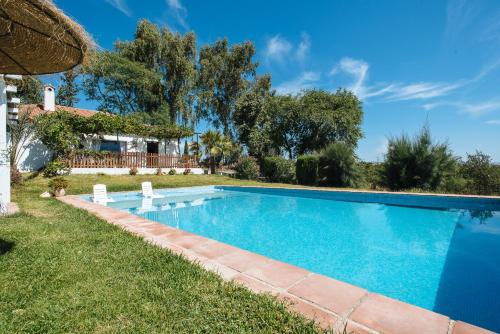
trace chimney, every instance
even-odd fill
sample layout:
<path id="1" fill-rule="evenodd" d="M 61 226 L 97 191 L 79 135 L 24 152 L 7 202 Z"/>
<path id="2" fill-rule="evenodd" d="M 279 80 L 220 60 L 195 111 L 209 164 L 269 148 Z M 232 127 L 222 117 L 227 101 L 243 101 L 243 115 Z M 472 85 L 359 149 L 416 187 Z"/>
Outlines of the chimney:
<path id="1" fill-rule="evenodd" d="M 55 111 L 55 92 L 54 87 L 50 85 L 46 85 L 44 88 L 44 110 L 47 111 Z"/>

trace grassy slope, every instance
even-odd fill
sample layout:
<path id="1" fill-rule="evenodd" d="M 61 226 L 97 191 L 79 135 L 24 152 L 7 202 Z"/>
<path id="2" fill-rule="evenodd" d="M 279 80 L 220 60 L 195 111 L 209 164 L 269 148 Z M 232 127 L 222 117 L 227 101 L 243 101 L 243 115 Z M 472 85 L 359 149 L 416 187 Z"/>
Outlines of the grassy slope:
<path id="1" fill-rule="evenodd" d="M 311 333 L 320 331 L 315 325 L 299 316 L 288 312 L 283 305 L 270 296 L 254 294 L 235 284 L 223 282 L 217 275 L 210 273 L 170 252 L 150 245 L 139 239 L 82 211 L 61 203 L 54 199 L 41 199 L 37 196 L 46 189 L 47 180 L 38 177 L 15 189 L 14 198 L 21 206 L 23 213 L 14 217 L 0 218 L 0 333 L 34 332 L 43 333 L 75 332 L 118 333 L 156 333 L 160 332 L 183 333 L 244 333 L 253 332 L 276 333 Z M 69 193 L 89 193 L 94 183 L 106 183 L 109 191 L 138 190 L 142 180 L 151 180 L 156 188 L 210 184 L 252 184 L 223 177 L 194 176 L 71 176 Z"/>

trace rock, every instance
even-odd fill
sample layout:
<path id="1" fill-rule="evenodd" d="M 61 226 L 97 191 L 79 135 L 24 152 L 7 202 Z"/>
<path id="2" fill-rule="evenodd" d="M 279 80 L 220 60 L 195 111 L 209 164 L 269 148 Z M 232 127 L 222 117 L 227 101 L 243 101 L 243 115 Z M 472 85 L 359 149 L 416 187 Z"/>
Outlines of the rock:
<path id="1" fill-rule="evenodd" d="M 51 196 L 51 194 L 50 193 L 46 191 L 46 192 L 43 193 L 39 196 L 42 198 L 50 198 Z"/>

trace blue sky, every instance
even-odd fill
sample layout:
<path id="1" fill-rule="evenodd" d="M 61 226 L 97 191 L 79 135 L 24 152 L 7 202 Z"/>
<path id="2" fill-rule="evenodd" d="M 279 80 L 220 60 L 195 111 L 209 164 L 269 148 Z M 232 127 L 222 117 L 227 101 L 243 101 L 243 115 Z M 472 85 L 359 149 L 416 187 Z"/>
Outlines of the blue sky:
<path id="1" fill-rule="evenodd" d="M 479 149 L 491 155 L 495 161 L 500 162 L 500 0 L 424 0 L 404 1 L 334 0 L 297 1 L 260 0 L 248 1 L 223 0 L 213 1 L 178 0 L 88 0 L 84 1 L 56 0 L 56 4 L 85 27 L 101 48 L 112 49 L 114 41 L 131 39 L 138 19 L 145 18 L 180 32 L 195 30 L 200 45 L 227 36 L 232 44 L 250 39 L 257 45 L 256 59 L 260 64 L 259 73 L 272 73 L 274 87 L 281 93 L 294 93 L 306 88 L 319 88 L 335 91 L 339 86 L 353 90 L 363 102 L 365 115 L 363 126 L 365 138 L 359 142 L 358 154 L 363 159 L 376 161 L 382 159 L 388 137 L 405 133 L 413 135 L 427 120 L 435 137 L 442 141 L 447 140 L 456 154 L 461 156 Z M 95 103 L 83 100 L 78 105 L 84 108 L 94 108 Z"/>

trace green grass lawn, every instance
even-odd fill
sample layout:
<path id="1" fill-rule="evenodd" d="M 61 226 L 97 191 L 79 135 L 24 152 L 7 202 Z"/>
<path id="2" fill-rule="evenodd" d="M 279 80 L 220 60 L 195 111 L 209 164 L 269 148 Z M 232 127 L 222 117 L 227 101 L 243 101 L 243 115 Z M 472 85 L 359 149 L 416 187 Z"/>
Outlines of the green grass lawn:
<path id="1" fill-rule="evenodd" d="M 0 218 L 0 333 L 87 333 L 256 333 L 315 333 L 321 331 L 313 323 L 287 310 L 285 305 L 268 295 L 257 295 L 238 285 L 225 282 L 215 274 L 208 272 L 167 250 L 153 246 L 83 211 L 64 204 L 54 199 L 41 199 L 38 195 L 47 189 L 47 179 L 37 177 L 14 189 L 13 198 L 21 207 L 23 213 L 7 218 Z M 109 191 L 139 190 L 141 181 L 152 180 L 154 188 L 217 184 L 256 184 L 217 176 L 83 176 L 70 176 L 69 194 L 90 193 L 94 183 L 106 183 Z"/>

